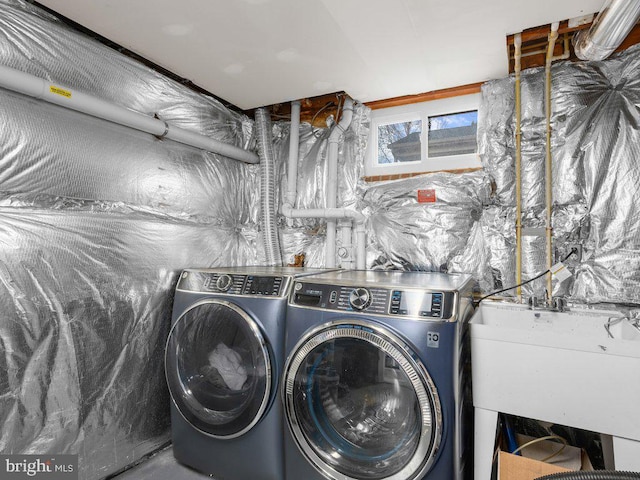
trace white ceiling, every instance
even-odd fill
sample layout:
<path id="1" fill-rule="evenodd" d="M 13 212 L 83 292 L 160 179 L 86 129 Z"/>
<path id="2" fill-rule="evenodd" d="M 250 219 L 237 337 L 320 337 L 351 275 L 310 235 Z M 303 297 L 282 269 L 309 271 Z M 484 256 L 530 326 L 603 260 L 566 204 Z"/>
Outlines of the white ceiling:
<path id="1" fill-rule="evenodd" d="M 446 88 L 507 76 L 506 34 L 595 12 L 601 8 L 604 0 L 214 0 L 38 0 L 44 5 L 177 74 L 243 109 L 247 109 L 344 90 L 359 101 L 370 101 Z"/>

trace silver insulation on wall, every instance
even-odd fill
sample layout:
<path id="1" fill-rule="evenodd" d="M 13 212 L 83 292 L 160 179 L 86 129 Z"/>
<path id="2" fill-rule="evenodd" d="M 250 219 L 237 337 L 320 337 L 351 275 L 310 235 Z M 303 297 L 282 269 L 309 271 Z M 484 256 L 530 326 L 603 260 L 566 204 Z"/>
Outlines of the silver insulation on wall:
<path id="1" fill-rule="evenodd" d="M 0 331 L 0 451 L 4 453 L 78 453 L 81 479 L 103 478 L 135 462 L 169 440 L 168 396 L 163 376 L 163 351 L 171 317 L 172 291 L 181 268 L 260 263 L 264 257 L 258 242 L 259 168 L 237 162 L 5 91 L 0 89 L 0 219 L 0 303 L 3 313 Z M 0 0 L 0 63 L 72 87 L 144 113 L 155 114 L 172 124 L 240 146 L 248 145 L 252 123 L 212 99 L 193 92 L 106 47 L 75 32 L 28 3 L 15 0 Z"/>
<path id="2" fill-rule="evenodd" d="M 482 205 L 488 201 L 491 186 L 482 171 L 461 175 L 442 173 L 421 176 L 408 179 L 380 183 L 370 186 L 363 191 L 361 206 L 367 218 L 371 240 L 383 255 L 382 265 L 408 270 L 450 271 L 455 259 L 457 269 L 477 272 L 477 265 L 472 269 L 470 264 L 464 265 L 463 258 L 472 259 L 470 255 L 465 255 L 469 242 L 483 240 L 474 234 L 482 214 Z M 418 202 L 418 190 L 429 190 L 433 192 L 432 202 Z M 471 250 L 482 250 L 481 244 Z"/>
<path id="3" fill-rule="evenodd" d="M 574 298 L 588 302 L 605 302 L 640 303 L 640 161 L 640 80 L 638 73 L 640 66 L 640 46 L 636 45 L 624 52 L 604 61 L 566 64 L 554 70 L 554 121 L 555 125 L 554 146 L 556 181 L 554 185 L 554 193 L 561 207 L 554 217 L 556 227 L 578 239 L 583 239 L 583 257 L 575 271 L 576 280 L 571 293 Z M 566 185 L 570 176 L 577 178 L 573 186 Z M 571 233 L 565 225 L 574 227 Z"/>
<path id="4" fill-rule="evenodd" d="M 581 261 L 572 258 L 567 262 L 575 278 L 554 286 L 554 294 L 568 295 L 572 300 L 591 303 L 604 302 L 640 303 L 640 204 L 638 192 L 640 177 L 640 121 L 640 81 L 636 75 L 640 64 L 640 47 L 636 46 L 610 59 L 599 62 L 563 62 L 552 66 L 552 126 L 554 247 L 556 259 L 564 257 L 572 245 L 580 245 L 583 252 Z M 544 232 L 538 230 L 544 227 L 544 123 L 543 100 L 544 72 L 538 68 L 523 72 L 522 166 L 523 184 L 523 225 L 529 232 L 523 236 L 523 279 L 544 271 Z M 479 124 L 479 149 L 485 168 L 496 184 L 494 202 L 498 208 L 511 208 L 515 205 L 514 188 L 515 184 L 513 130 L 513 77 L 486 83 L 483 87 Z M 526 294 L 544 294 L 544 283 L 536 282 L 525 289 Z M 515 241 L 514 221 L 506 218 Z M 513 277 L 511 270 L 500 272 L 506 277 Z"/>

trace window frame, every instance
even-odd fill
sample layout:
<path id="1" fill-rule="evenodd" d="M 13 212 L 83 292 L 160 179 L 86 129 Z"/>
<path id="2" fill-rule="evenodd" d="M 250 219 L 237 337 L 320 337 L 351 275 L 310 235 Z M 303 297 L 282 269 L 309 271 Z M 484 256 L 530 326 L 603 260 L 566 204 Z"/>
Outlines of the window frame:
<path id="1" fill-rule="evenodd" d="M 428 157 L 428 121 L 431 117 L 479 110 L 480 100 L 480 94 L 476 93 L 405 105 L 372 110 L 371 117 L 371 125 L 365 163 L 365 176 L 370 177 L 375 176 L 414 173 L 425 173 L 446 170 L 456 170 L 474 168 L 481 168 L 481 164 L 478 153 L 432 157 Z M 401 162 L 386 164 L 378 164 L 378 126 L 410 121 L 420 120 L 422 124 L 421 135 L 421 161 Z"/>

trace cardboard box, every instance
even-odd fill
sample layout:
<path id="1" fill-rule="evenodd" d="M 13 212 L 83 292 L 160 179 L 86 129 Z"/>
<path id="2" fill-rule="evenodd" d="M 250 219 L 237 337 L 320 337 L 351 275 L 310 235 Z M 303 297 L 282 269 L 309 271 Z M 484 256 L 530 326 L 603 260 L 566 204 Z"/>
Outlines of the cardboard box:
<path id="1" fill-rule="evenodd" d="M 530 447 L 523 448 L 522 456 L 510 454 L 506 452 L 499 452 L 498 471 L 498 480 L 534 480 L 542 476 L 563 472 L 580 470 L 592 472 L 593 468 L 587 454 L 581 449 L 567 445 L 556 455 L 551 455 L 558 451 L 559 443 L 543 441 L 533 443 Z M 529 437 L 518 435 L 518 443 L 522 445 L 534 439 Z M 539 461 L 550 457 L 550 463 Z"/>
<path id="2" fill-rule="evenodd" d="M 507 453 L 503 451 L 499 452 L 498 467 L 498 480 L 534 480 L 542 476 L 555 473 L 571 471 L 571 470 L 542 462 L 524 457 Z"/>

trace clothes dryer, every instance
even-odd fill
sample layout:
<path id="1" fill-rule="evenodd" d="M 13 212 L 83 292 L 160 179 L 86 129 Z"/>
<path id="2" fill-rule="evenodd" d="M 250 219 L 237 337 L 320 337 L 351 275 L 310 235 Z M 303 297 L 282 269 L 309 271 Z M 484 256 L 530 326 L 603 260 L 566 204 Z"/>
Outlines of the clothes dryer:
<path id="1" fill-rule="evenodd" d="M 276 400 L 279 380 L 284 360 L 284 336 L 286 305 L 293 279 L 299 276 L 322 271 L 282 267 L 247 267 L 243 268 L 194 269 L 182 271 L 175 292 L 172 323 L 165 354 L 165 373 L 172 401 L 171 412 L 173 452 L 179 462 L 221 480 L 282 480 L 284 476 L 282 435 L 283 431 L 282 404 Z"/>
<path id="2" fill-rule="evenodd" d="M 286 336 L 286 362 L 283 375 L 282 392 L 286 420 L 285 445 L 286 479 L 329 480 L 460 480 L 472 476 L 471 429 L 472 421 L 467 322 L 473 310 L 472 296 L 473 282 L 470 276 L 417 272 L 343 271 L 296 279 L 288 305 Z"/>

